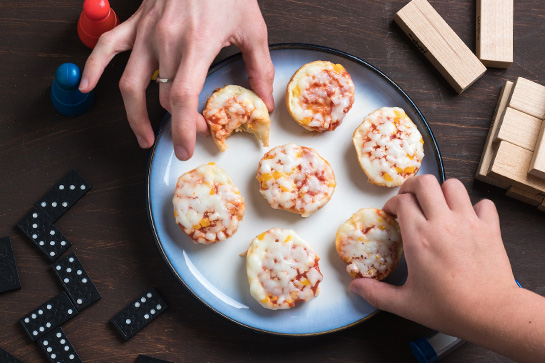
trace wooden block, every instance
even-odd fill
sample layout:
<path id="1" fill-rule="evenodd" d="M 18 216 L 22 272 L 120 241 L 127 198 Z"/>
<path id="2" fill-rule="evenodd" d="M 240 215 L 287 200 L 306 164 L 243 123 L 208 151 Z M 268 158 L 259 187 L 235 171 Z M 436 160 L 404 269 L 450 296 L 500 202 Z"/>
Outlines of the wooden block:
<path id="1" fill-rule="evenodd" d="M 510 197 L 531 205 L 534 206 L 539 206 L 543 204 L 544 198 L 542 195 L 537 195 L 522 189 L 512 186 L 507 190 L 506 195 Z"/>
<path id="2" fill-rule="evenodd" d="M 485 73 L 486 68 L 431 5 L 425 0 L 413 0 L 396 13 L 394 20 L 409 37 L 417 47 L 431 62 L 457 92 L 461 93 Z"/>
<path id="3" fill-rule="evenodd" d="M 514 0 L 477 0 L 477 26 L 476 49 L 476 55 L 486 67 L 508 68 L 513 62 L 513 10 Z"/>
<path id="4" fill-rule="evenodd" d="M 479 180 L 498 187 L 505 189 L 509 187 L 509 183 L 492 178 L 487 175 L 490 168 L 490 166 L 495 150 L 493 150 L 493 136 L 496 134 L 496 130 L 500 119 L 503 114 L 513 87 L 513 82 L 507 81 L 502 88 L 499 96 L 494 115 L 487 137 L 475 178 Z"/>
<path id="5" fill-rule="evenodd" d="M 519 77 L 515 83 L 510 99 L 509 98 L 508 106 L 538 118 L 541 119 L 545 118 L 545 87 L 535 82 Z"/>
<path id="6" fill-rule="evenodd" d="M 538 135 L 542 124 L 542 120 L 507 106 L 503 115 L 500 119 L 494 138 L 494 142 L 502 141 L 506 141 L 526 149 L 533 152 L 538 139 Z"/>
<path id="7" fill-rule="evenodd" d="M 529 165 L 533 154 L 531 151 L 504 141 L 500 141 L 496 152 L 492 161 L 488 176 L 501 180 L 509 184 L 533 193 L 545 196 L 545 180 L 536 177 L 528 174 Z"/>
<path id="8" fill-rule="evenodd" d="M 545 179 L 545 120 L 541 126 L 534 151 L 533 156 L 530 163 L 529 170 L 529 174 Z"/>

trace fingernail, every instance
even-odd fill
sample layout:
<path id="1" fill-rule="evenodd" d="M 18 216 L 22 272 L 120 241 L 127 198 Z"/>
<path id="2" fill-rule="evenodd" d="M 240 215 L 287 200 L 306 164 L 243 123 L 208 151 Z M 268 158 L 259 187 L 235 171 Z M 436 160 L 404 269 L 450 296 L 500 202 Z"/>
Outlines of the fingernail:
<path id="1" fill-rule="evenodd" d="M 88 86 L 88 82 L 87 78 L 82 78 L 79 85 L 79 89 L 80 91 L 84 89 Z"/>
<path id="2" fill-rule="evenodd" d="M 180 146 L 176 146 L 174 149 L 176 155 L 180 160 L 184 161 L 188 160 L 188 155 L 189 155 L 187 151 L 184 147 Z"/>
<path id="3" fill-rule="evenodd" d="M 138 135 L 136 135 L 137 140 L 140 147 L 143 148 L 148 148 L 148 144 L 146 140 L 142 137 Z"/>

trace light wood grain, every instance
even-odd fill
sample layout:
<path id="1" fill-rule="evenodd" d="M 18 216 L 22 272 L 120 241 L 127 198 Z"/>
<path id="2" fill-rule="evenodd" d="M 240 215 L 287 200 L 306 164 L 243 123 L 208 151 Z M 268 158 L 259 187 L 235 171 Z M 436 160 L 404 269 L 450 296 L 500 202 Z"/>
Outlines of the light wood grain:
<path id="1" fill-rule="evenodd" d="M 500 120 L 494 136 L 494 142 L 506 141 L 526 149 L 533 152 L 537 141 L 540 128 L 541 128 L 542 120 L 517 110 L 507 106 Z"/>
<path id="2" fill-rule="evenodd" d="M 545 86 L 522 77 L 518 77 L 516 81 L 509 101 L 508 106 L 535 117 L 541 119 L 545 118 Z"/>
<path id="3" fill-rule="evenodd" d="M 481 158 L 477 169 L 476 178 L 477 179 L 492 185 L 505 189 L 509 187 L 509 184 L 504 181 L 494 179 L 488 176 L 491 162 L 495 152 L 493 142 L 497 129 L 506 107 L 514 83 L 510 81 L 506 81 L 501 90 L 495 110 L 494 116 L 490 125 L 490 126 Z"/>
<path id="4" fill-rule="evenodd" d="M 545 179 L 545 121 L 541 123 L 541 127 L 538 135 L 536 145 L 529 167 L 529 174 Z"/>
<path id="5" fill-rule="evenodd" d="M 508 68 L 513 62 L 513 16 L 514 0 L 477 0 L 477 20 L 476 55 L 486 67 Z"/>
<path id="6" fill-rule="evenodd" d="M 526 190 L 511 186 L 506 192 L 506 195 L 510 197 L 534 206 L 538 206 L 542 204 L 544 200 L 543 196 L 538 194 L 534 194 Z"/>
<path id="7" fill-rule="evenodd" d="M 535 194 L 545 193 L 545 180 L 536 177 L 528 174 L 528 169 L 532 156 L 532 152 L 528 150 L 505 141 L 500 141 L 490 168 L 489 176 L 502 180 L 512 185 Z"/>
<path id="8" fill-rule="evenodd" d="M 458 93 L 461 93 L 485 73 L 486 68 L 439 14 L 426 0 L 413 0 L 396 13 L 395 20 L 416 46 L 432 63 Z"/>

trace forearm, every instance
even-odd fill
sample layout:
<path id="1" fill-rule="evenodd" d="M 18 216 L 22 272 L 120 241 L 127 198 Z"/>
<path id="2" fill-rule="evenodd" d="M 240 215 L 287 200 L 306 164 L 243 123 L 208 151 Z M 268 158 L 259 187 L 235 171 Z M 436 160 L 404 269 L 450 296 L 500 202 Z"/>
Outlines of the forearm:
<path id="1" fill-rule="evenodd" d="M 468 320 L 471 329 L 461 325 L 454 330 L 460 330 L 454 334 L 461 338 L 482 346 L 518 361 L 525 362 L 545 362 L 545 298 L 525 289 L 516 288 L 514 291 L 495 297 L 490 296 L 484 300 L 488 302 L 485 306 L 481 306 L 472 313 Z"/>

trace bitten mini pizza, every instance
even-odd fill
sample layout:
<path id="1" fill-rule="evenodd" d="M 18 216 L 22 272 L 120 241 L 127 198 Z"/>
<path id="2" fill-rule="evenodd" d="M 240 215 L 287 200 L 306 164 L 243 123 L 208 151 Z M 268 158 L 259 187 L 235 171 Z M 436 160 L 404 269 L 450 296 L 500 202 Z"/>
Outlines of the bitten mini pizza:
<path id="1" fill-rule="evenodd" d="M 385 107 L 376 110 L 368 115 L 356 129 L 353 135 L 353 141 L 360 165 L 367 176 L 370 183 L 381 186 L 392 187 L 399 186 L 407 179 L 417 174 L 421 165 L 424 154 L 423 139 L 416 126 L 401 108 L 395 107 Z"/>
<path id="2" fill-rule="evenodd" d="M 371 208 L 360 210 L 338 228 L 336 235 L 336 248 L 339 255 L 347 265 L 346 270 L 353 277 L 368 277 L 381 280 L 387 277 L 397 266 L 402 256 L 403 251 L 402 240 L 399 225 L 394 218 L 382 210 Z"/>
<path id="3" fill-rule="evenodd" d="M 270 123 L 269 113 L 265 104 L 254 92 L 237 85 L 229 85 L 219 89 L 217 89 L 208 100 L 204 110 L 203 115 L 209 127 L 213 140 L 221 151 L 225 151 L 227 147 L 226 141 L 234 131 L 243 131 L 255 134 L 264 146 L 268 146 Z"/>
<path id="4" fill-rule="evenodd" d="M 309 216 L 327 203 L 331 198 L 336 186 L 334 173 L 328 162 L 319 155 L 314 149 L 291 143 L 273 148 L 264 155 L 259 164 L 256 178 L 260 185 L 260 192 L 274 209 L 281 209 L 300 214 L 304 217 Z"/>
<path id="5" fill-rule="evenodd" d="M 177 182 L 173 199 L 174 216 L 179 227 L 194 241 L 201 244 L 212 244 L 230 237 L 237 231 L 238 225 L 243 218 L 245 210 L 245 203 L 237 187 L 235 187 L 225 171 L 213 163 L 209 163 L 201 166 L 180 176 Z"/>
<path id="6" fill-rule="evenodd" d="M 292 230 L 272 228 L 258 236 L 252 241 L 246 253 L 247 262 L 246 266 L 251 295 L 264 307 L 273 310 L 291 308 L 297 303 L 311 300 L 319 294 L 319 285 L 323 278 L 318 265 L 319 258 L 309 244 L 302 239 Z"/>
<path id="7" fill-rule="evenodd" d="M 308 130 L 321 132 L 335 130 L 340 124 L 353 105 L 355 87 L 349 74 L 343 66 L 326 61 L 315 61 L 304 65 L 295 72 L 288 84 L 286 92 L 286 102 L 289 112 L 295 121 Z"/>

